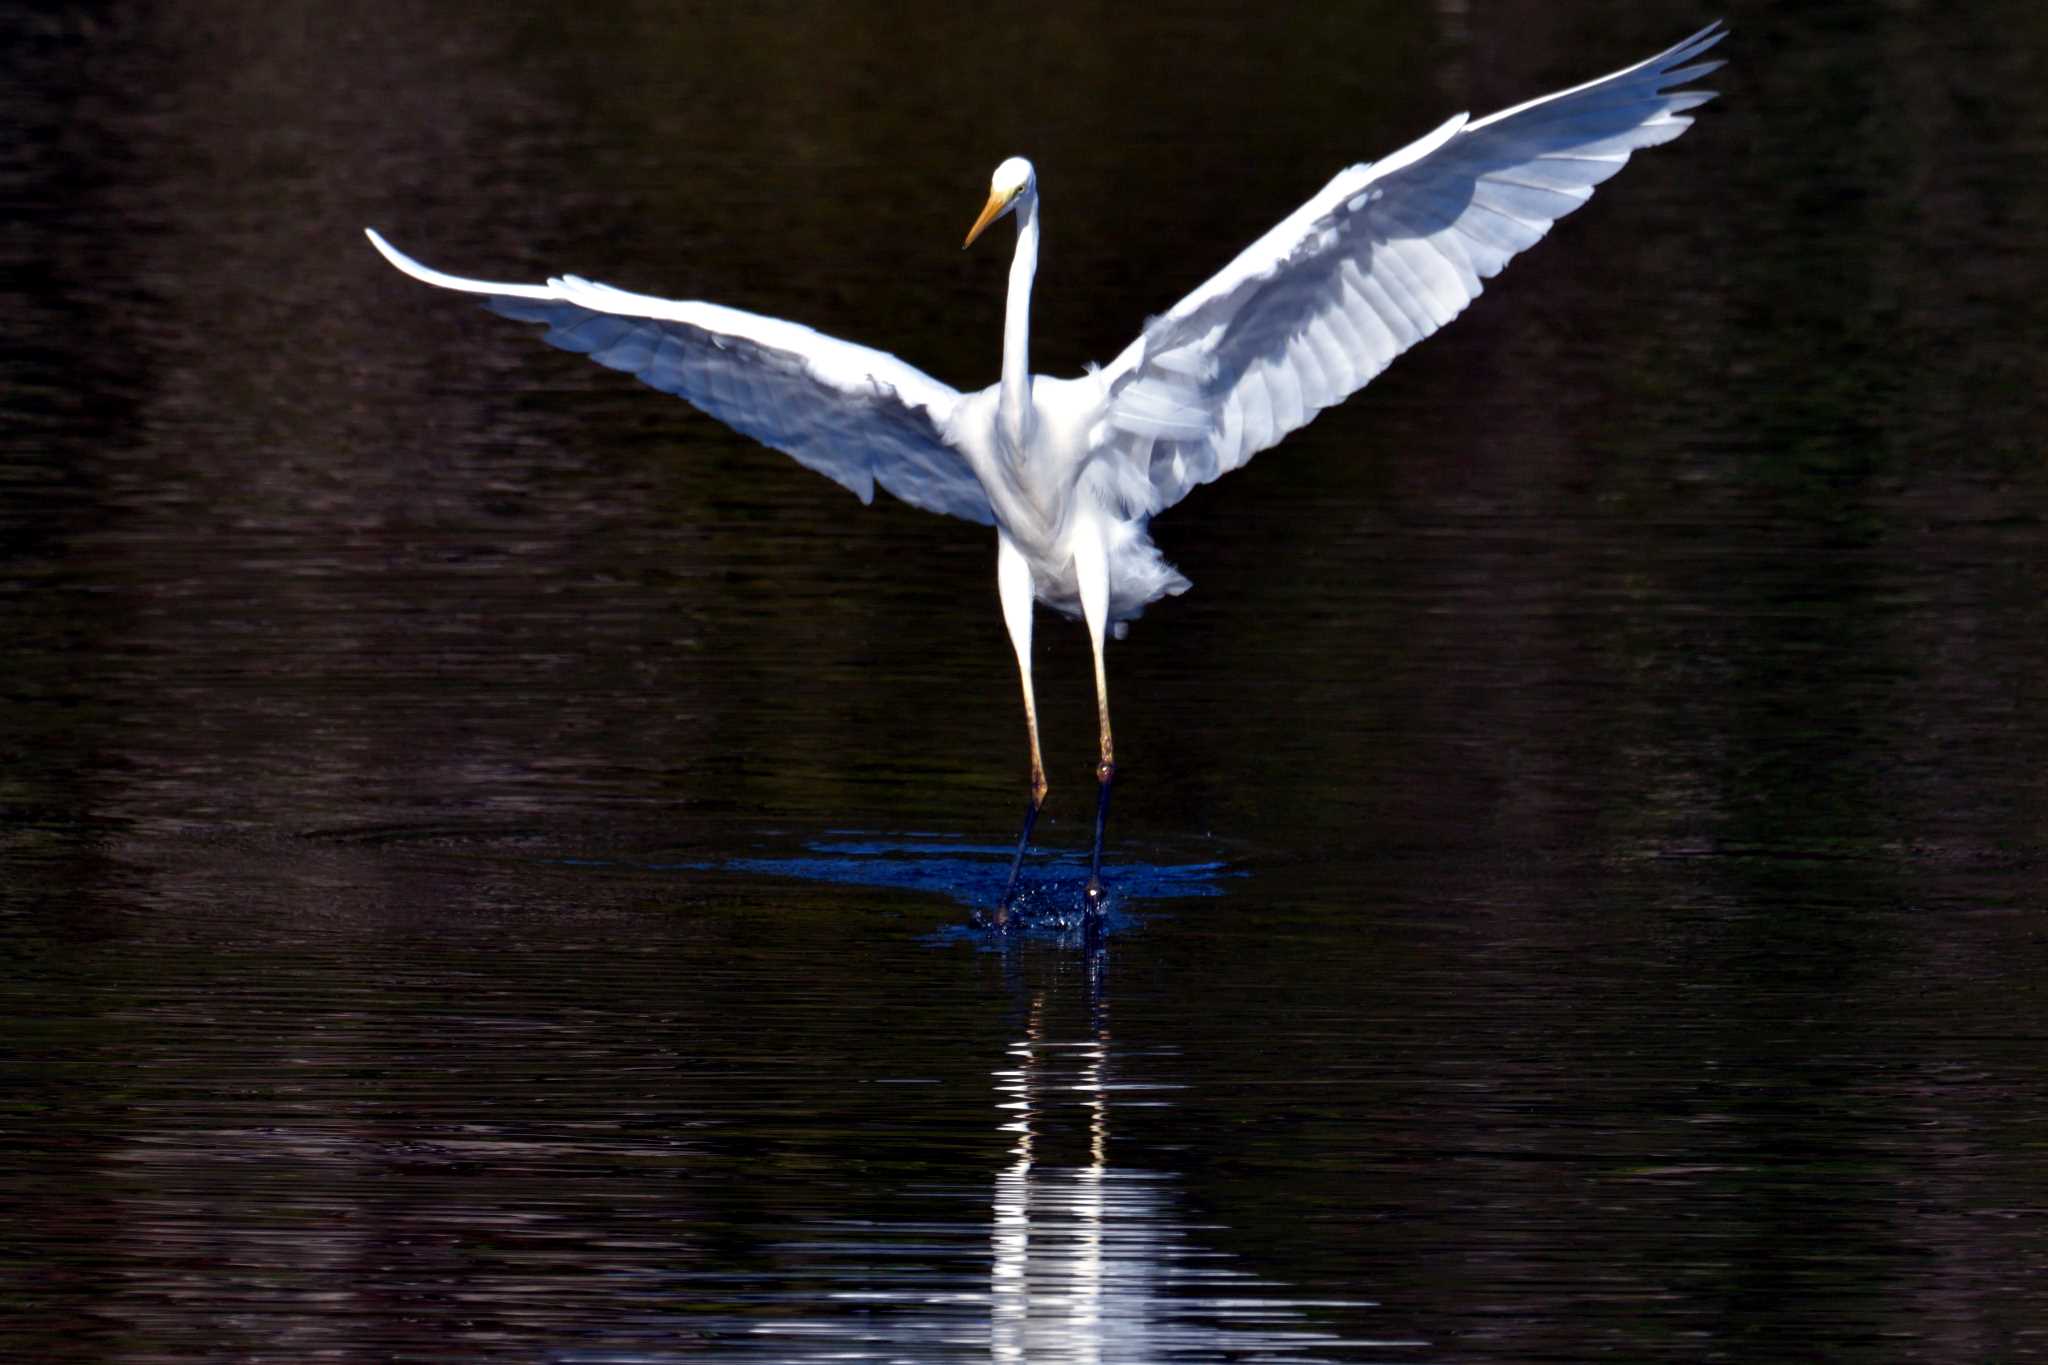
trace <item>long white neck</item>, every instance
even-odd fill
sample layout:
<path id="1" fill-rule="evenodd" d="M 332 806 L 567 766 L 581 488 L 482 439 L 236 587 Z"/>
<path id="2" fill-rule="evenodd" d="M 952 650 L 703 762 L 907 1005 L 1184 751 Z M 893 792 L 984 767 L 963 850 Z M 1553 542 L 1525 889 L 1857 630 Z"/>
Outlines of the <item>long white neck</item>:
<path id="1" fill-rule="evenodd" d="M 1034 419 L 1028 356 L 1031 292 L 1038 258 L 1039 236 L 1037 192 L 1032 188 L 1020 198 L 1014 211 L 1017 222 L 1018 240 L 1010 272 L 1005 322 L 999 413 L 1005 433 L 1015 450 L 1021 453 L 1030 440 Z"/>

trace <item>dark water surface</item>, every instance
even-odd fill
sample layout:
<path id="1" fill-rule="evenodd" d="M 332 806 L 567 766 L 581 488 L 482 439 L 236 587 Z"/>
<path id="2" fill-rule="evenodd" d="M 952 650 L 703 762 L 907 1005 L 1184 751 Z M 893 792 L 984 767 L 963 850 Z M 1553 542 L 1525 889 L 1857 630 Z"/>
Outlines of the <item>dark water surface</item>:
<path id="1" fill-rule="evenodd" d="M 360 238 L 365 223 L 444 268 L 515 280 L 561 270 L 778 313 L 893 350 L 956 385 L 994 378 L 1007 247 L 956 249 L 998 159 L 1038 160 L 1048 224 L 1034 361 L 1057 373 L 1100 359 L 1348 161 L 1386 152 L 1459 108 L 1491 109 L 1636 60 L 1715 16 L 1676 5 L 1323 6 L 1036 6 L 1030 19 L 956 6 L 286 6 L 209 2 L 37 8 L 0 50 L 0 292 L 0 812 L 0 1354 L 12 1359 L 1005 1360 L 2012 1360 L 2048 1356 L 2048 607 L 2047 27 L 2039 4 L 1735 6 L 1719 100 L 1680 143 L 1644 155 L 1451 326 L 1347 406 L 1160 519 L 1157 539 L 1196 584 L 1111 652 L 1123 776 L 1111 828 L 1112 933 L 1096 957 L 1051 934 L 997 949 L 959 926 L 999 885 L 1025 757 L 987 531 L 846 493 L 685 409 L 390 272 Z M 1037 659 L 1054 793 L 1031 894 L 1071 903 L 1089 814 L 1093 713 L 1084 636 L 1047 618 Z"/>

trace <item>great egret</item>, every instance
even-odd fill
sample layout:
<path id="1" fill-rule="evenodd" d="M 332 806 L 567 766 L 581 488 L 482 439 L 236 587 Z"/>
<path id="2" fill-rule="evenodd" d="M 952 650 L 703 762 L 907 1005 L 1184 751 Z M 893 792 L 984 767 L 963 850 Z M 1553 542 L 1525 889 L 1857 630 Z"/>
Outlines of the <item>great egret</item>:
<path id="1" fill-rule="evenodd" d="M 1351 166 L 1199 288 L 1155 320 L 1110 364 L 1071 380 L 1032 375 L 1028 366 L 1029 312 L 1041 233 L 1035 168 L 1017 156 L 1001 163 L 964 246 L 1006 214 L 1017 220 L 998 384 L 965 395 L 886 353 L 828 337 L 802 325 L 702 302 L 663 300 L 564 275 L 537 286 L 462 279 L 420 265 L 368 228 L 369 241 L 399 270 L 436 287 L 483 295 L 499 315 L 548 325 L 544 340 L 635 376 L 828 476 L 870 503 L 877 483 L 911 505 L 996 527 L 998 594 L 1020 672 L 1029 750 L 1029 800 L 1004 891 L 992 919 L 1003 924 L 1047 786 L 1040 751 L 1030 656 L 1034 599 L 1086 623 L 1093 647 L 1099 730 L 1098 792 L 1087 895 L 1090 912 L 1100 910 L 1102 841 L 1115 764 L 1103 655 L 1105 639 L 1157 599 L 1190 587 L 1147 537 L 1148 518 L 1272 445 L 1379 374 L 1399 354 L 1454 318 L 1509 261 L 1582 203 L 1637 150 L 1678 137 L 1713 91 L 1669 89 L 1719 68 L 1720 61 L 1690 63 L 1726 35 L 1718 22 L 1643 63 L 1475 121 L 1461 113 L 1382 161 Z"/>

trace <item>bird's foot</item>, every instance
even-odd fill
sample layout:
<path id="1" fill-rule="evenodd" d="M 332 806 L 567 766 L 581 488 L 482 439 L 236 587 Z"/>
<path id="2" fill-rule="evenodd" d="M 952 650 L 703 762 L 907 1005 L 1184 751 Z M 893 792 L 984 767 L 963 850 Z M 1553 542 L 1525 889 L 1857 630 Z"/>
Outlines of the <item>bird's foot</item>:
<path id="1" fill-rule="evenodd" d="M 972 926 L 998 935 L 1006 933 L 1009 927 L 1009 907 L 1007 899 L 991 910 L 976 910 L 971 917 Z"/>

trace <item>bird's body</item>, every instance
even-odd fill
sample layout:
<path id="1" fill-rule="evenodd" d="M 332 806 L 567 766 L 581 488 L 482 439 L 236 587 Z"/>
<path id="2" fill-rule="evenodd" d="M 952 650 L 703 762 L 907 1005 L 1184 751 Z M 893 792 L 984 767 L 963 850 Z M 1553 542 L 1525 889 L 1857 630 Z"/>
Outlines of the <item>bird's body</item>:
<path id="1" fill-rule="evenodd" d="M 1148 514 L 1129 489 L 1119 487 L 1129 468 L 1113 460 L 1088 460 L 1090 428 L 1101 419 L 1107 385 L 1099 373 L 1071 380 L 1036 375 L 1031 382 L 1029 433 L 1021 444 L 1015 442 L 1000 419 L 1001 385 L 964 396 L 949 433 L 986 491 L 998 533 L 1029 563 L 1036 600 L 1077 619 L 1084 615 L 1074 564 L 1074 546 L 1084 538 L 1101 542 L 1106 555 L 1108 619 L 1117 626 L 1139 615 L 1148 604 L 1191 585 L 1163 559 L 1146 532 Z"/>
<path id="2" fill-rule="evenodd" d="M 1717 24 L 1641 64 L 1473 122 L 1461 114 L 1387 159 L 1348 168 L 1193 293 L 1157 318 L 1109 365 L 1068 380 L 1030 373 L 1030 306 L 1041 236 L 1036 170 L 1014 156 L 999 166 L 969 244 L 998 217 L 1017 218 L 999 381 L 963 394 L 891 355 L 738 309 L 633 294 L 571 276 L 530 286 L 442 275 L 408 258 L 370 230 L 371 241 L 399 270 L 438 287 L 483 295 L 499 314 L 548 325 L 548 341 L 639 377 L 871 499 L 877 483 L 912 505 L 996 527 L 998 591 L 1022 678 L 1031 760 L 1031 799 L 997 920 L 1009 903 L 1045 788 L 1029 665 L 1033 600 L 1085 621 L 1094 647 L 1101 750 L 1090 907 L 1099 902 L 1102 830 L 1114 771 L 1103 641 L 1152 602 L 1190 587 L 1148 538 L 1149 518 L 1260 452 L 1370 381 L 1399 354 L 1455 317 L 1508 261 L 1580 204 L 1637 149 L 1676 138 L 1712 92 L 1671 89 L 1720 65 L 1693 60 L 1725 36 Z"/>

